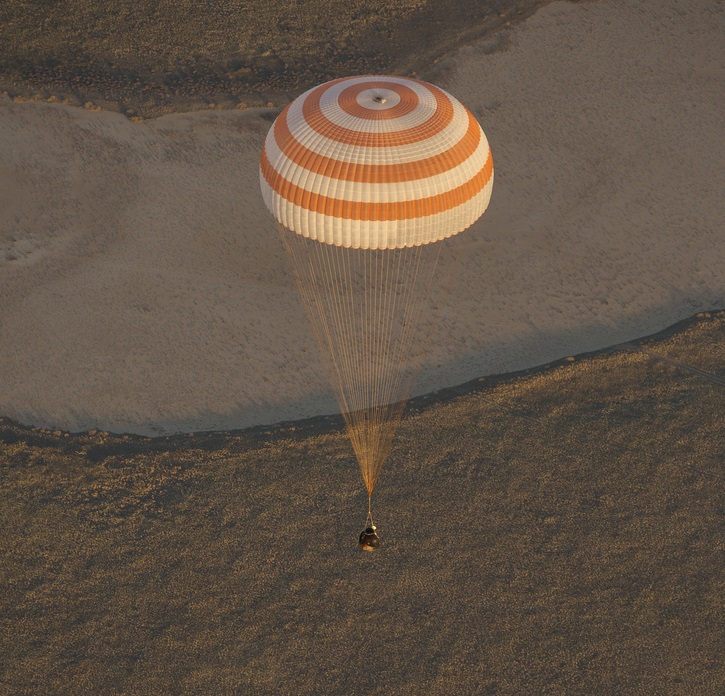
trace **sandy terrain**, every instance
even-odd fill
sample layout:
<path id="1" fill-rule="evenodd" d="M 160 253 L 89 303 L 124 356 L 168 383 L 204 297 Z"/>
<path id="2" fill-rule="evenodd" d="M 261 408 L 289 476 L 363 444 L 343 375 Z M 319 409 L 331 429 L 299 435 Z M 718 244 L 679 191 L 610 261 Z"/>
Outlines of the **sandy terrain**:
<path id="1" fill-rule="evenodd" d="M 235 428 L 336 411 L 269 218 L 257 190 L 257 156 L 274 111 L 229 111 L 171 115 L 135 124 L 119 114 L 1 98 L 0 110 L 0 412 L 23 422 L 79 430 L 90 428 L 146 433 Z M 491 208 L 473 230 L 452 240 L 445 251 L 438 311 L 442 316 L 417 392 L 535 365 L 653 333 L 697 311 L 725 306 L 722 184 L 723 138 L 719 48 L 725 20 L 716 0 L 667 0 L 663 2 L 552 3 L 515 28 L 462 49 L 429 74 L 478 114 L 493 146 L 497 177 Z"/>
<path id="2" fill-rule="evenodd" d="M 725 311 L 716 317 L 698 319 L 673 337 L 639 346 L 677 362 L 693 362 L 714 369 L 709 378 L 632 351 L 598 355 L 496 384 L 482 383 L 464 395 L 411 410 L 373 499 L 384 545 L 373 555 L 358 551 L 355 544 L 366 510 L 362 483 L 338 419 L 325 418 L 257 431 L 153 438 L 91 434 L 65 436 L 0 421 L 2 501 L 0 512 L 0 694 L 173 694 L 480 695 L 519 696 L 530 694 L 716 696 L 725 679 L 722 656 L 723 545 L 722 540 L 724 386 Z"/>

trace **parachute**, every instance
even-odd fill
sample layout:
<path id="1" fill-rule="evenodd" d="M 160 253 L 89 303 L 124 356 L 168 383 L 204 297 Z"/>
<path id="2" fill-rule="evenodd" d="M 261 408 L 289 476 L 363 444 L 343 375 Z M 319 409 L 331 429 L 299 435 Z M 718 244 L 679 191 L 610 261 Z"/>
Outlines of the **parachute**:
<path id="1" fill-rule="evenodd" d="M 488 207 L 493 183 L 493 162 L 487 138 L 473 115 L 454 97 L 434 85 L 410 78 L 386 76 L 359 76 L 334 80 L 313 88 L 298 97 L 278 116 L 267 135 L 260 161 L 260 183 L 264 202 L 278 223 L 279 235 L 290 257 L 302 299 L 314 329 L 368 493 L 368 527 L 373 529 L 370 499 L 411 390 L 425 337 L 418 334 L 418 319 L 428 299 L 442 241 L 470 227 Z"/>

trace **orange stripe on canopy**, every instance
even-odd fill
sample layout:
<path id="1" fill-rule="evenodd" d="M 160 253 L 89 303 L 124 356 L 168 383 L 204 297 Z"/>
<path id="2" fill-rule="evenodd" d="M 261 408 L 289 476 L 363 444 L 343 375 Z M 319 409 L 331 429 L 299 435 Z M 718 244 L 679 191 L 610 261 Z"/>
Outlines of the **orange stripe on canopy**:
<path id="1" fill-rule="evenodd" d="M 297 165 L 313 173 L 328 177 L 352 182 L 375 183 L 394 183 L 415 180 L 441 174 L 460 165 L 473 154 L 478 147 L 481 139 L 482 131 L 474 117 L 468 111 L 468 128 L 466 134 L 452 147 L 443 153 L 411 162 L 396 164 L 355 164 L 338 160 L 322 155 L 310 150 L 300 143 L 291 133 L 287 119 L 287 108 L 276 120 L 274 126 L 274 137 L 278 146 L 284 155 Z"/>
<path id="2" fill-rule="evenodd" d="M 378 203 L 349 201 L 325 196 L 305 190 L 288 181 L 274 169 L 263 150 L 261 161 L 261 171 L 269 186 L 278 194 L 291 203 L 312 212 L 343 219 L 370 221 L 388 221 L 412 219 L 437 214 L 456 207 L 470 200 L 484 188 L 492 175 L 493 161 L 490 153 L 484 166 L 475 176 L 458 187 L 446 192 L 426 198 L 406 201 Z"/>
<path id="3" fill-rule="evenodd" d="M 388 81 L 372 80 L 355 84 L 344 89 L 338 96 L 338 105 L 345 112 L 353 116 L 370 120 L 386 120 L 403 117 L 413 111 L 419 103 L 419 98 L 414 90 L 404 85 Z M 361 92 L 372 89 L 383 89 L 393 91 L 400 97 L 400 101 L 395 106 L 385 109 L 371 109 L 360 104 L 356 98 Z"/>
<path id="4" fill-rule="evenodd" d="M 416 143 L 434 136 L 442 131 L 451 123 L 454 113 L 453 105 L 448 97 L 439 89 L 432 85 L 426 85 L 426 89 L 432 93 L 436 101 L 436 108 L 430 118 L 423 123 L 410 128 L 392 132 L 362 132 L 342 127 L 329 120 L 322 112 L 320 102 L 322 95 L 333 85 L 347 78 L 339 80 L 324 84 L 312 90 L 302 104 L 302 113 L 307 125 L 325 138 L 345 144 L 364 147 L 391 147 Z"/>

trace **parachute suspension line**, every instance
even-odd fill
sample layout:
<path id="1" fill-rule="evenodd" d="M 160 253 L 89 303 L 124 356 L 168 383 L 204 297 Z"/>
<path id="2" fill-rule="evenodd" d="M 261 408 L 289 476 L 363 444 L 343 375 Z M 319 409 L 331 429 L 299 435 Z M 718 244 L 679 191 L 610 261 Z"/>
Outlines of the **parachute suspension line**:
<path id="1" fill-rule="evenodd" d="M 395 300 L 392 320 L 396 320 L 394 315 L 399 314 L 400 337 L 390 345 L 391 357 L 389 362 L 390 368 L 385 376 L 386 384 L 385 401 L 390 404 L 392 418 L 394 422 L 401 416 L 404 403 L 405 395 L 396 393 L 396 382 L 404 368 L 401 350 L 406 350 L 405 340 L 406 336 L 406 323 L 409 323 L 410 303 L 417 273 L 417 266 L 420 259 L 419 253 L 420 247 L 415 247 L 409 250 L 399 250 L 394 253 L 400 254 L 399 261 L 403 260 L 403 253 L 408 252 L 412 258 L 406 259 L 413 268 L 403 275 L 403 281 L 408 280 L 401 292 L 401 309 L 397 310 L 397 294 Z M 401 279 L 396 276 L 395 286 L 399 287 Z M 399 263 L 396 272 L 401 271 L 401 263 Z M 401 412 L 399 417 L 397 412 L 399 408 Z M 408 275 L 413 275 L 409 278 L 404 277 Z"/>
<path id="2" fill-rule="evenodd" d="M 292 260 L 293 272 L 302 297 L 304 306 L 312 324 L 316 339 L 319 346 L 330 360 L 325 360 L 325 366 L 333 383 L 342 383 L 341 367 L 338 362 L 338 356 L 330 330 L 330 323 L 325 320 L 325 312 L 322 304 L 323 300 L 322 285 L 315 272 L 315 265 L 311 261 L 309 254 L 311 248 L 304 249 L 304 240 L 297 235 L 288 231 L 282 226 L 278 224 L 278 232 L 285 248 Z M 346 396 L 343 390 L 339 390 L 338 394 L 340 407 L 343 413 L 350 408 L 345 400 Z M 328 351 L 323 350 L 327 345 Z M 344 359 L 344 354 L 339 357 Z M 316 244 L 312 242 L 314 248 Z"/>
<path id="3" fill-rule="evenodd" d="M 351 282 L 348 295 L 350 323 L 351 330 L 348 335 L 352 340 L 355 350 L 355 370 L 352 376 L 355 392 L 355 408 L 351 416 L 351 431 L 354 435 L 358 444 L 358 459 L 367 488 L 370 493 L 370 450 L 366 425 L 366 420 L 369 415 L 366 410 L 368 403 L 366 373 L 368 366 L 365 357 L 367 353 L 365 344 L 367 340 L 366 321 L 367 300 L 366 286 L 367 254 L 348 248 L 343 251 L 345 262 L 344 274 Z"/>
<path id="4" fill-rule="evenodd" d="M 370 357 L 367 367 L 368 372 L 367 381 L 371 388 L 369 421 L 367 425 L 369 446 L 369 470 L 366 475 L 370 482 L 369 489 L 370 494 L 378 477 L 380 468 L 389 448 L 387 437 L 386 428 L 388 421 L 385 402 L 381 387 L 381 378 L 386 362 L 385 352 L 380 342 L 384 340 L 376 319 L 381 315 L 381 293 L 383 289 L 376 272 L 373 279 L 373 272 L 379 270 L 370 263 L 369 274 L 366 281 L 370 297 L 370 309 L 373 314 L 368 313 L 366 321 L 370 326 L 374 326 L 377 335 L 368 336 L 372 343 L 367 350 Z M 377 264 L 382 254 L 378 249 L 370 252 Z"/>
<path id="5" fill-rule="evenodd" d="M 389 427 L 388 418 L 386 407 L 387 401 L 383 384 L 383 378 L 388 367 L 387 357 L 390 340 L 388 331 L 389 323 L 389 312 L 387 299 L 393 294 L 394 290 L 386 292 L 389 287 L 387 280 L 388 273 L 385 273 L 386 282 L 383 278 L 380 266 L 387 270 L 390 265 L 390 255 L 378 250 L 374 252 L 376 261 L 375 270 L 375 305 L 376 315 L 373 320 L 376 332 L 374 349 L 375 354 L 372 366 L 374 373 L 373 383 L 374 387 L 374 403 L 378 405 L 375 415 L 375 428 L 378 440 L 379 459 L 376 463 L 374 475 L 374 480 L 378 478 L 383 461 L 389 448 L 385 446 L 385 429 Z"/>
<path id="6" fill-rule="evenodd" d="M 368 250 L 340 247 L 308 239 L 279 226 L 280 237 L 292 262 L 294 275 L 333 386 L 368 493 L 369 500 L 401 419 L 406 401 L 411 392 L 416 371 L 419 356 L 410 356 L 425 343 L 416 336 L 419 316 L 426 303 L 440 252 L 441 244 L 395 249 Z"/>
<path id="7" fill-rule="evenodd" d="M 349 400 L 352 406 L 349 412 L 344 414 L 349 435 L 359 463 L 366 486 L 370 486 L 367 474 L 369 469 L 367 440 L 364 424 L 365 409 L 368 399 L 365 389 L 366 385 L 365 376 L 366 363 L 365 356 L 365 316 L 361 315 L 360 294 L 365 288 L 365 278 L 360 276 L 361 269 L 355 265 L 354 250 L 341 247 L 337 248 L 328 246 L 325 253 L 336 262 L 336 269 L 340 276 L 340 283 L 346 283 L 346 292 L 341 305 L 344 321 L 342 340 L 350 350 L 351 366 L 340 388 L 349 390 L 350 394 Z"/>
<path id="8" fill-rule="evenodd" d="M 329 352 L 336 352 L 342 365 L 336 372 L 337 377 L 338 393 L 342 395 L 342 401 L 339 401 L 343 415 L 355 406 L 350 401 L 351 397 L 344 388 L 345 375 L 349 374 L 354 364 L 354 358 L 351 353 L 352 348 L 345 339 L 345 334 L 350 330 L 346 325 L 346 315 L 342 299 L 346 289 L 344 284 L 345 280 L 331 262 L 336 260 L 329 255 L 328 245 L 312 242 L 311 249 L 316 257 L 317 265 L 324 276 L 324 284 L 316 289 L 316 293 L 320 298 L 319 321 L 327 324 L 330 331 L 330 336 L 328 340 Z M 322 302 L 327 299 L 327 312 L 322 306 Z"/>
<path id="9" fill-rule="evenodd" d="M 371 509 L 371 493 L 368 496 L 368 512 L 366 522 L 366 526 L 371 527 L 374 531 L 376 528 L 373 519 Z"/>
<path id="10" fill-rule="evenodd" d="M 406 355 L 409 351 L 409 344 L 415 336 L 415 331 L 420 329 L 419 319 L 429 293 L 430 287 L 440 255 L 442 244 L 435 245 L 431 266 L 426 272 L 422 280 L 424 287 L 418 289 L 423 291 L 417 294 L 419 301 L 407 304 L 405 315 L 404 335 L 397 345 L 400 351 L 398 358 L 399 364 L 403 365 Z M 411 392 L 415 377 L 420 364 L 411 366 L 407 371 L 399 370 L 391 390 L 391 394 L 399 395 L 400 417 Z M 417 254 L 414 270 L 414 279 L 409 283 L 409 288 L 418 288 L 419 280 L 419 273 L 421 269 L 421 258 L 424 252 L 424 246 L 414 247 Z"/>

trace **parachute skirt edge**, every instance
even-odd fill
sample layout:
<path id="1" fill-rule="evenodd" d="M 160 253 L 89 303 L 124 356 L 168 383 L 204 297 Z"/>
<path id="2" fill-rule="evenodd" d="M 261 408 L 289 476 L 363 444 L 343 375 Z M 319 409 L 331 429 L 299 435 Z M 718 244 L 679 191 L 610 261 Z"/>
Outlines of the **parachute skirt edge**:
<path id="1" fill-rule="evenodd" d="M 460 205 L 440 213 L 414 218 L 395 220 L 354 220 L 317 213 L 293 204 L 280 196 L 271 188 L 260 169 L 260 184 L 265 205 L 281 226 L 303 237 L 334 246 L 367 250 L 408 248 L 441 241 L 461 233 L 475 223 L 483 214 L 489 205 L 494 179 L 493 169 L 485 186 L 473 197 Z"/>

